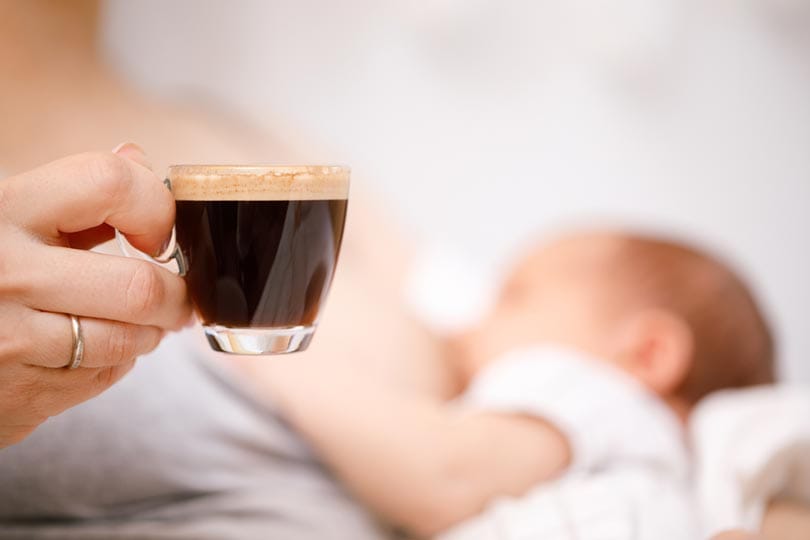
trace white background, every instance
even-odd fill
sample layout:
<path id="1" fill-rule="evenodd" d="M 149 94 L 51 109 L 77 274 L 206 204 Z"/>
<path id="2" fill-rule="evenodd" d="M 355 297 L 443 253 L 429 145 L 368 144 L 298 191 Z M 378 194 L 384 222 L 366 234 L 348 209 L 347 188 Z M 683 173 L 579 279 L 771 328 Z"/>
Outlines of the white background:
<path id="1" fill-rule="evenodd" d="M 755 285 L 773 318 L 780 340 L 784 372 L 792 379 L 810 380 L 810 3 L 799 0 L 615 0 L 610 3 L 584 0 L 532 1 L 502 0 L 290 0 L 286 1 L 116 0 L 107 5 L 105 40 L 109 54 L 120 70 L 145 88 L 169 96 L 207 95 L 271 128 L 282 118 L 296 123 L 315 140 L 310 161 L 351 163 L 356 177 L 374 181 L 415 236 L 471 259 L 485 271 L 495 271 L 527 238 L 570 224 L 601 222 L 636 225 L 680 235 L 717 249 L 737 264 Z"/>

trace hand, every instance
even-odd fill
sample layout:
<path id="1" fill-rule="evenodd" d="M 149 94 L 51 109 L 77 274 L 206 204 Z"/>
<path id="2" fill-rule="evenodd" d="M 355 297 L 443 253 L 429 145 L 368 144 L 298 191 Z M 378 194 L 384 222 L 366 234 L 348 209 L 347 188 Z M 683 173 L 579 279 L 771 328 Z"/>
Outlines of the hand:
<path id="1" fill-rule="evenodd" d="M 71 156 L 0 182 L 0 448 L 20 441 L 45 420 L 104 391 L 133 367 L 136 357 L 155 348 L 167 330 L 180 329 L 189 318 L 190 308 L 183 280 L 167 270 L 145 261 L 85 251 L 113 236 L 113 227 L 118 228 L 134 246 L 148 253 L 157 253 L 170 234 L 176 212 L 172 195 L 150 169 L 140 148 L 128 143 L 113 153 L 90 153 Z M 81 366 L 74 370 L 63 369 L 71 358 L 74 340 L 68 313 L 80 317 L 85 349 Z"/>

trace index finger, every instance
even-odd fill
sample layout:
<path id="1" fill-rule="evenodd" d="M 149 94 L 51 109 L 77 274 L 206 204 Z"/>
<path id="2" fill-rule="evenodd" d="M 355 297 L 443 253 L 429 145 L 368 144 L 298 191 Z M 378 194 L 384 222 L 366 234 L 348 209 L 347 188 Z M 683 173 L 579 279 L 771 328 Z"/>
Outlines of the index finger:
<path id="1" fill-rule="evenodd" d="M 15 224 L 44 237 L 57 238 L 63 233 L 74 233 L 95 227 L 105 223 L 120 230 L 135 247 L 147 253 L 157 253 L 170 234 L 175 215 L 174 199 L 161 180 L 148 168 L 131 160 L 112 153 L 96 152 L 70 156 L 0 182 L 0 215 Z"/>

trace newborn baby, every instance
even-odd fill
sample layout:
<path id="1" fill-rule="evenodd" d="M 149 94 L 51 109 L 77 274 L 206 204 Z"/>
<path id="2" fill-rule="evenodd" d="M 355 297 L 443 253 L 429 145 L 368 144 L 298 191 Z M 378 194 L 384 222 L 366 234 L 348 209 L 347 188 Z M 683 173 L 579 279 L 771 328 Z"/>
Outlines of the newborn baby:
<path id="1" fill-rule="evenodd" d="M 327 366 L 281 361 L 258 370 L 288 418 L 358 497 L 394 526 L 416 536 L 446 535 L 453 538 L 591 537 L 589 532 L 613 530 L 616 538 L 661 538 L 664 526 L 672 538 L 695 538 L 688 495 L 688 461 L 682 427 L 695 403 L 711 391 L 769 383 L 774 380 L 773 342 L 767 324 L 746 286 L 731 270 L 713 258 L 688 247 L 658 239 L 615 233 L 588 233 L 569 236 L 534 250 L 513 270 L 494 309 L 477 329 L 450 341 L 446 365 L 458 376 L 460 396 L 450 402 L 388 386 L 361 373 L 342 373 Z"/>
<path id="2" fill-rule="evenodd" d="M 774 374 L 773 344 L 768 325 L 746 286 L 729 268 L 709 256 L 688 247 L 658 239 L 619 234 L 595 233 L 569 236 L 547 246 L 539 247 L 518 264 L 503 288 L 498 303 L 479 329 L 456 341 L 461 353 L 454 356 L 466 380 L 505 351 L 542 342 L 568 346 L 616 366 L 653 391 L 682 418 L 694 403 L 713 390 L 773 382 Z"/>

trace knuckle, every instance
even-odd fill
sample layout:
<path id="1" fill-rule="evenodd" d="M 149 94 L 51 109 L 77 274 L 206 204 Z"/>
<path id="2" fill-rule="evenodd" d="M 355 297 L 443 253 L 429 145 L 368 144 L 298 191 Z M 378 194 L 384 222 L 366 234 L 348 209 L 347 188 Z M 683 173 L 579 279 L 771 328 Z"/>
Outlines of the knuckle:
<path id="1" fill-rule="evenodd" d="M 96 152 L 87 155 L 88 176 L 90 180 L 99 191 L 106 197 L 115 199 L 123 196 L 128 192 L 133 179 L 131 170 L 125 159 L 112 153 Z"/>
<path id="2" fill-rule="evenodd" d="M 19 236 L 16 232 L 4 229 L 0 225 L 0 298 L 6 298 L 16 297 L 31 288 L 29 282 L 33 274 L 29 271 L 25 271 L 19 260 L 23 254 L 28 252 L 28 246 L 21 244 Z"/>
<path id="3" fill-rule="evenodd" d="M 13 362 L 19 362 L 30 348 L 34 341 L 30 337 L 31 332 L 29 322 L 33 313 L 29 313 L 21 316 L 14 316 L 10 313 L 8 317 L 2 317 L 3 324 L 0 324 L 0 364 L 5 364 Z M 0 313 L 5 311 L 1 306 Z"/>
<path id="4" fill-rule="evenodd" d="M 165 286 L 158 273 L 158 268 L 151 264 L 144 262 L 137 265 L 136 269 L 130 276 L 126 291 L 127 311 L 134 316 L 137 323 L 143 321 L 156 311 L 166 298 L 166 291 Z"/>
<path id="5" fill-rule="evenodd" d="M 157 348 L 162 340 L 163 336 L 163 332 L 156 329 L 149 329 L 148 339 L 144 339 L 144 346 L 140 350 L 136 351 L 136 354 L 132 357 L 136 357 L 141 354 L 146 354 L 152 351 Z"/>

